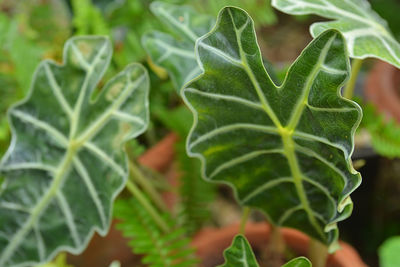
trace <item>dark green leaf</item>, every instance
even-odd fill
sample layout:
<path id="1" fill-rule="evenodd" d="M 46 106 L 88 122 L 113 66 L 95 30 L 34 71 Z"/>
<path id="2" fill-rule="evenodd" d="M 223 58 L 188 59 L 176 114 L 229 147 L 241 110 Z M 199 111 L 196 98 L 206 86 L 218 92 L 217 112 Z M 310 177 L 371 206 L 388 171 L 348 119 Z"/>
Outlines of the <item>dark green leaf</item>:
<path id="1" fill-rule="evenodd" d="M 334 249 L 338 235 L 336 223 L 350 216 L 353 205 L 349 196 L 361 182 L 360 174 L 353 169 L 350 158 L 354 147 L 354 133 L 361 119 L 361 109 L 357 104 L 340 96 L 339 90 L 349 76 L 349 63 L 343 38 L 340 33 L 334 30 L 326 31 L 311 42 L 291 67 L 283 84 L 279 88 L 272 82 L 263 65 L 251 18 L 243 10 L 235 8 L 224 8 L 219 15 L 216 28 L 211 32 L 198 40 L 196 47 L 204 74 L 183 89 L 185 100 L 194 113 L 194 126 L 188 138 L 187 150 L 190 155 L 197 157 L 203 162 L 203 175 L 206 179 L 224 182 L 232 185 L 241 204 L 258 208 L 265 212 L 272 224 L 296 228 L 329 245 Z"/>

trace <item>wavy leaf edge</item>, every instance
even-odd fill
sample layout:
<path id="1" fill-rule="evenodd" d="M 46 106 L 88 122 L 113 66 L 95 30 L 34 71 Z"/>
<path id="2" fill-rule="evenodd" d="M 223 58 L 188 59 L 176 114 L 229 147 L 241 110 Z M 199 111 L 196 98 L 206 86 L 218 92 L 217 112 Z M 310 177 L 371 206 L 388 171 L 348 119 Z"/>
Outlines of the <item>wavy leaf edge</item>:
<path id="1" fill-rule="evenodd" d="M 0 172 L 1 172 L 4 162 L 9 158 L 15 147 L 17 140 L 16 130 L 12 121 L 11 116 L 12 111 L 21 105 L 26 104 L 30 99 L 34 91 L 34 82 L 39 73 L 40 67 L 47 64 L 54 65 L 58 67 L 63 67 L 67 66 L 68 50 L 69 47 L 73 46 L 73 42 L 80 40 L 88 40 L 103 39 L 104 45 L 110 48 L 110 52 L 107 56 L 107 67 L 103 69 L 99 76 L 104 78 L 104 74 L 107 72 L 113 52 L 112 48 L 112 44 L 110 40 L 107 36 L 97 35 L 81 35 L 79 36 L 73 36 L 66 41 L 63 47 L 62 62 L 60 63 L 52 59 L 46 59 L 41 61 L 37 66 L 32 77 L 29 89 L 25 97 L 19 101 L 10 106 L 7 112 L 7 119 L 9 122 L 11 135 L 11 139 L 9 147 L 0 162 Z M 113 210 L 113 205 L 110 206 L 108 217 L 108 221 L 106 221 L 103 229 L 96 225 L 91 227 L 87 235 L 82 237 L 82 243 L 78 247 L 73 247 L 66 245 L 59 246 L 44 259 L 39 262 L 34 261 L 24 262 L 13 266 L 16 267 L 23 267 L 48 262 L 61 252 L 66 252 L 77 255 L 84 251 L 95 233 L 97 233 L 101 236 L 105 236 L 108 232 L 111 226 Z M 147 70 L 139 63 L 132 63 L 125 66 L 123 70 L 112 77 L 102 86 L 101 91 L 107 87 L 108 83 L 112 81 L 116 76 L 130 67 L 138 67 L 143 70 L 146 80 L 146 84 L 147 90 L 145 107 L 148 108 L 149 104 L 148 100 L 149 94 L 149 78 Z M 117 190 L 112 193 L 111 201 L 113 204 L 115 200 L 125 187 L 126 182 L 129 176 L 128 172 L 125 172 L 125 175 L 120 177 L 124 180 L 123 181 Z M 128 137 L 121 145 L 122 146 L 127 141 L 132 138 L 134 138 L 143 133 L 147 129 L 149 122 L 149 111 L 146 114 L 146 119 L 142 129 L 135 134 Z M 1 197 L 8 180 L 4 179 L 2 184 L 0 184 L 0 197 Z M 125 170 L 128 170 L 128 160 L 125 153 Z M 90 103 L 94 103 L 97 99 L 90 98 Z M 4 260 L 0 256 L 0 263 Z M 5 260 L 9 260 L 11 255 Z M 67 150 L 65 154 L 69 153 Z"/>
<path id="2" fill-rule="evenodd" d="M 191 111 L 193 115 L 193 124 L 186 140 L 186 151 L 189 156 L 199 159 L 201 163 L 201 173 L 203 178 L 208 182 L 219 184 L 227 184 L 232 190 L 236 199 L 240 203 L 238 196 L 238 193 L 233 183 L 225 181 L 215 181 L 208 178 L 206 174 L 206 158 L 200 153 L 192 152 L 190 148 L 190 138 L 195 130 L 198 122 L 198 112 L 191 104 L 187 98 L 185 93 L 189 85 L 201 79 L 206 73 L 199 54 L 199 46 L 202 41 L 216 32 L 221 21 L 221 14 L 227 10 L 232 9 L 237 9 L 245 13 L 254 25 L 254 22 L 250 15 L 243 8 L 232 6 L 226 6 L 219 11 L 216 23 L 210 32 L 197 39 L 195 47 L 195 53 L 198 64 L 202 72 L 199 76 L 187 82 L 182 88 L 181 95 L 185 104 Z M 342 196 L 338 203 L 337 209 L 339 214 L 347 208 L 349 209 L 348 214 L 344 214 L 326 226 L 324 230 L 326 232 L 334 231 L 337 238 L 338 236 L 338 230 L 337 223 L 347 218 L 351 215 L 353 207 L 353 203 L 351 199 L 350 194 L 356 190 L 361 184 L 361 174 L 354 169 L 351 158 L 354 151 L 354 140 L 356 131 L 362 120 L 362 108 L 355 102 L 345 98 L 341 94 L 341 89 L 350 78 L 350 61 L 347 59 L 347 78 L 338 86 L 337 95 L 340 99 L 353 104 L 358 111 L 359 116 L 357 122 L 352 126 L 351 135 L 352 150 L 348 153 L 342 149 L 348 169 L 351 173 L 358 176 L 358 181 L 354 188 L 347 194 Z M 286 81 L 289 73 L 295 64 L 302 56 L 304 51 L 314 42 L 312 40 L 302 51 L 298 57 L 292 62 L 286 73 L 285 78 L 281 85 L 276 85 L 265 68 L 264 70 L 269 80 L 279 89 Z M 336 241 L 328 246 L 328 250 L 331 254 L 341 247 L 340 246 L 336 239 Z M 341 32 L 335 29 L 329 29 L 320 34 L 321 35 L 330 31 L 337 33 L 346 42 Z M 253 26 L 253 33 L 256 40 L 256 44 L 259 50 L 258 39 L 255 30 Z M 349 58 L 349 54 L 346 49 L 346 57 Z M 259 63 L 264 66 L 262 62 Z"/>

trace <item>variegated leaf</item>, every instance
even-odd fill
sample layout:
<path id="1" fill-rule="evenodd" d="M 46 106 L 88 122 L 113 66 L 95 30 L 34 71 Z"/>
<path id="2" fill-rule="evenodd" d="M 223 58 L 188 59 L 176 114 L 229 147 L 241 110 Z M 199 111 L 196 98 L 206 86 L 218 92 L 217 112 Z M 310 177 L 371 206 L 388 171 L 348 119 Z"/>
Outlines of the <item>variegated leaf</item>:
<path id="1" fill-rule="evenodd" d="M 66 44 L 64 51 L 64 65 L 59 65 L 50 61 L 44 61 L 38 67 L 33 78 L 32 86 L 28 97 L 9 110 L 9 119 L 12 126 L 13 139 L 8 151 L 1 162 L 0 169 L 5 178 L 0 191 L 0 266 L 32 266 L 36 263 L 48 261 L 60 250 L 78 253 L 84 249 L 95 230 L 103 235 L 107 233 L 110 224 L 112 204 L 114 199 L 124 186 L 128 171 L 125 152 L 121 149 L 124 142 L 139 135 L 146 129 L 148 122 L 148 91 L 149 83 L 146 70 L 140 65 L 134 64 L 128 66 L 105 85 L 103 89 L 95 99 L 92 95 L 109 64 L 112 53 L 110 41 L 103 37 L 79 37 L 70 39 Z"/>
<path id="2" fill-rule="evenodd" d="M 272 5 L 276 8 L 283 12 L 295 15 L 314 14 L 333 20 L 334 21 L 314 23 L 309 29 L 314 37 L 327 29 L 336 29 L 342 32 L 347 42 L 347 46 L 351 57 L 360 58 L 374 57 L 385 61 L 399 68 L 400 68 L 400 44 L 393 36 L 390 31 L 385 20 L 372 10 L 367 0 L 272 0 Z"/>
<path id="3" fill-rule="evenodd" d="M 195 57 L 194 48 L 196 40 L 209 31 L 216 21 L 209 16 L 199 14 L 188 6 L 179 6 L 161 2 L 153 2 L 150 7 L 153 13 L 164 23 L 170 28 L 174 36 L 163 32 L 154 31 L 143 36 L 142 41 L 144 47 L 154 63 L 166 69 L 172 80 L 177 91 L 180 91 L 183 85 L 200 74 L 201 72 Z"/>
<path id="4" fill-rule="evenodd" d="M 361 109 L 357 104 L 340 96 L 339 91 L 349 75 L 349 63 L 342 35 L 335 30 L 326 31 L 314 40 L 291 66 L 282 85 L 278 86 L 272 82 L 264 67 L 251 18 L 243 10 L 236 8 L 225 8 L 219 14 L 216 29 L 198 40 L 196 47 L 204 74 L 189 84 L 183 91 L 184 98 L 194 114 L 194 125 L 188 138 L 187 150 L 190 155 L 200 158 L 203 164 L 203 176 L 208 180 L 220 181 L 232 185 L 241 204 L 258 208 L 265 212 L 273 224 L 296 228 L 334 248 L 338 235 L 336 223 L 350 216 L 352 209 L 350 194 L 361 182 L 360 174 L 353 169 L 350 158 L 354 147 L 354 133 L 361 119 Z"/>

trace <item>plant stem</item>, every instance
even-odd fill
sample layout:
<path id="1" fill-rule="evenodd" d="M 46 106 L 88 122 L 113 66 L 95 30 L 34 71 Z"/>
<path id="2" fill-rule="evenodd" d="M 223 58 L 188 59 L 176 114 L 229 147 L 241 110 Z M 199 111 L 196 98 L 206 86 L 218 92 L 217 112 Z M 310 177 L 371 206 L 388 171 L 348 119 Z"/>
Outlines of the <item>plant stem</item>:
<path id="1" fill-rule="evenodd" d="M 242 216 L 240 224 L 240 231 L 239 233 L 243 235 L 245 235 L 245 227 L 250 214 L 251 209 L 248 207 L 244 207 Z"/>
<path id="2" fill-rule="evenodd" d="M 309 257 L 313 267 L 325 267 L 328 254 L 328 250 L 327 246 L 318 241 L 314 239 L 310 239 L 309 253 Z"/>
<path id="3" fill-rule="evenodd" d="M 353 59 L 352 63 L 352 67 L 350 79 L 347 84 L 344 90 L 343 95 L 345 98 L 350 99 L 353 97 L 354 90 L 358 75 L 362 65 L 363 61 L 362 59 Z"/>
<path id="4" fill-rule="evenodd" d="M 279 227 L 272 224 L 271 225 L 271 231 L 269 243 L 270 251 L 272 259 L 273 258 L 278 259 L 282 257 L 284 253 L 285 249 L 285 243 L 283 239 L 283 237 L 279 228 Z"/>
<path id="5" fill-rule="evenodd" d="M 140 190 L 132 181 L 128 180 L 126 185 L 128 189 L 136 199 L 140 202 L 144 209 L 148 210 L 147 211 L 161 229 L 166 233 L 170 231 L 169 227 L 165 222 L 164 220 L 156 210 L 146 198 L 142 192 Z"/>
<path id="6" fill-rule="evenodd" d="M 142 172 L 133 162 L 129 161 L 129 167 L 131 176 L 134 181 L 137 182 L 150 197 L 152 200 L 161 211 L 167 212 L 168 210 L 162 199 L 160 195 L 157 191 L 149 181 L 147 177 L 144 176 Z"/>

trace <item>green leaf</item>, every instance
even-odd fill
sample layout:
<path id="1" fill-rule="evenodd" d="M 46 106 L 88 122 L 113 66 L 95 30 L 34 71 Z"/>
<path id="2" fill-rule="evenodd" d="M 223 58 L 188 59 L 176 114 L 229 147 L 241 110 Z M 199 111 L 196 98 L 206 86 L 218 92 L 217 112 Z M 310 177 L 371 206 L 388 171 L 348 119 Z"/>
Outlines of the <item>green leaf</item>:
<path id="1" fill-rule="evenodd" d="M 166 69 L 172 80 L 177 91 L 181 89 L 184 84 L 200 74 L 201 72 L 195 57 L 194 49 L 195 43 L 198 38 L 206 33 L 211 29 L 215 22 L 210 16 L 198 14 L 190 6 L 179 6 L 161 2 L 153 2 L 150 7 L 153 13 L 165 24 L 170 28 L 174 36 L 163 32 L 154 31 L 143 36 L 142 43 L 154 63 Z"/>
<path id="2" fill-rule="evenodd" d="M 396 237 L 392 237 L 387 240 L 380 246 L 379 251 L 379 256 L 380 266 L 383 267 L 396 267 L 400 266 L 400 253 L 399 255 L 400 247 L 400 236 L 394 236 Z"/>
<path id="3" fill-rule="evenodd" d="M 259 266 L 257 262 L 254 254 L 248 242 L 245 237 L 241 235 L 237 235 L 234 239 L 231 246 L 224 251 L 225 264 L 218 266 L 221 267 L 257 267 Z M 281 267 L 311 267 L 311 264 L 309 260 L 303 257 L 299 257 L 290 261 Z"/>
<path id="4" fill-rule="evenodd" d="M 387 22 L 371 9 L 370 4 L 365 0 L 272 0 L 272 5 L 279 10 L 283 12 L 295 15 L 314 14 L 333 20 L 333 21 L 315 23 L 311 25 L 310 31 L 314 37 L 327 29 L 336 29 L 342 32 L 347 42 L 347 47 L 351 57 L 363 59 L 369 57 L 374 57 L 385 61 L 399 68 L 400 68 L 400 45 L 391 33 L 387 25 Z"/>
<path id="5" fill-rule="evenodd" d="M 115 215 L 120 221 L 116 226 L 122 232 L 125 237 L 130 239 L 129 244 L 135 254 L 143 254 L 142 263 L 152 267 L 190 267 L 195 266 L 198 261 L 195 257 L 193 249 L 190 246 L 190 240 L 186 237 L 185 228 L 176 225 L 175 221 L 167 214 L 163 214 L 164 219 L 170 228 L 173 229 L 170 233 L 164 233 L 149 214 L 136 199 L 120 199 L 116 201 L 115 210 Z"/>
<path id="6" fill-rule="evenodd" d="M 72 22 L 76 30 L 76 34 L 82 35 L 83 34 L 103 34 L 107 35 L 111 32 L 109 26 L 106 21 L 101 12 L 92 2 L 92 0 L 72 0 L 71 2 L 74 13 Z"/>
<path id="7" fill-rule="evenodd" d="M 293 259 L 287 263 L 282 266 L 283 267 L 312 267 L 312 265 L 310 261 L 307 258 L 303 257 L 298 257 L 294 259 Z"/>
<path id="8" fill-rule="evenodd" d="M 126 156 L 121 147 L 126 141 L 137 136 L 146 129 L 148 122 L 148 92 L 149 84 L 147 72 L 141 65 L 135 64 L 130 65 L 106 84 L 97 98 L 93 99 L 92 94 L 110 63 L 112 48 L 110 42 L 105 37 L 78 37 L 70 39 L 66 44 L 64 51 L 64 65 L 58 65 L 50 61 L 44 61 L 38 67 L 33 78 L 31 90 L 27 98 L 9 110 L 9 119 L 11 123 L 13 139 L 8 151 L 1 162 L 0 169 L 5 177 L 0 193 L 0 266 L 28 266 L 50 260 L 60 249 L 76 253 L 82 252 L 95 230 L 103 235 L 107 233 L 110 224 L 112 203 L 125 184 L 128 172 Z"/>
<path id="9" fill-rule="evenodd" d="M 393 119 L 387 120 L 382 114 L 377 113 L 373 105 L 364 105 L 364 114 L 362 122 L 362 126 L 363 126 L 367 129 L 371 136 L 371 144 L 376 152 L 386 157 L 392 158 L 396 157 L 400 157 L 400 125 Z"/>
<path id="10" fill-rule="evenodd" d="M 257 262 L 254 254 L 248 242 L 245 237 L 241 235 L 237 235 L 234 239 L 230 247 L 225 250 L 224 253 L 225 263 L 218 267 L 239 267 L 244 266 L 253 267 L 257 267 L 259 266 Z"/>
<path id="11" fill-rule="evenodd" d="M 350 158 L 354 147 L 354 133 L 361 119 L 361 109 L 357 104 L 340 96 L 339 91 L 349 75 L 349 64 L 343 38 L 340 33 L 334 30 L 326 31 L 309 44 L 290 68 L 282 85 L 278 87 L 272 82 L 263 65 L 260 51 L 257 42 L 252 20 L 243 10 L 236 8 L 224 8 L 219 15 L 216 28 L 197 42 L 197 50 L 204 74 L 189 84 L 183 91 L 184 98 L 194 114 L 194 124 L 187 141 L 187 150 L 190 155 L 199 158 L 203 164 L 203 175 L 206 179 L 230 184 L 235 190 L 241 204 L 258 208 L 265 212 L 272 224 L 296 228 L 334 248 L 338 234 L 336 223 L 350 216 L 352 209 L 350 194 L 361 182 L 361 175 L 353 169 Z"/>

